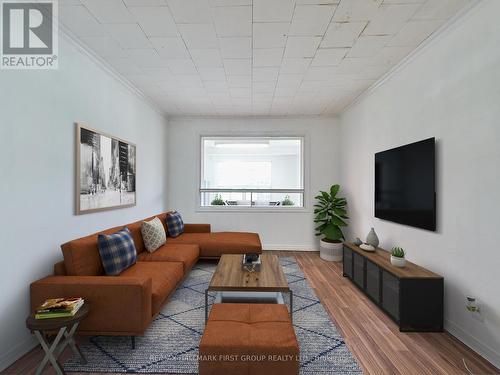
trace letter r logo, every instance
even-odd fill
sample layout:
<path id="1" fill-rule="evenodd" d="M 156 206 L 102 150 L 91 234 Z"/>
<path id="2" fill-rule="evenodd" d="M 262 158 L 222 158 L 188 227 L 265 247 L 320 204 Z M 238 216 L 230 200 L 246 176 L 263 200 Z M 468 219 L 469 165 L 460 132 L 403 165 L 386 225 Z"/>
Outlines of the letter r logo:
<path id="1" fill-rule="evenodd" d="M 53 54 L 53 2 L 42 3 L 34 3 L 14 1 L 4 1 L 2 5 L 3 36 L 2 34 L 3 50 L 3 54 L 15 54 L 24 55 L 29 54 L 44 55 Z"/>

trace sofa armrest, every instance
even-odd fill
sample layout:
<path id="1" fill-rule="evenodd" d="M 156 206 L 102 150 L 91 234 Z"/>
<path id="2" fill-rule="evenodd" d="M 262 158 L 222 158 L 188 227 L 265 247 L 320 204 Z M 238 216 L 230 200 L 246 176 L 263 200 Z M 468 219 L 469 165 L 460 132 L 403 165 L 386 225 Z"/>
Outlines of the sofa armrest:
<path id="1" fill-rule="evenodd" d="M 34 282 L 30 286 L 31 308 L 33 312 L 46 298 L 66 297 L 70 296 L 83 297 L 85 301 L 89 302 L 91 309 L 89 316 L 80 324 L 79 331 L 94 333 L 119 334 L 121 333 L 125 335 L 142 334 L 152 319 L 152 281 L 150 277 L 90 276 L 50 276 Z"/>
<path id="2" fill-rule="evenodd" d="M 184 224 L 184 233 L 210 233 L 211 231 L 211 225 L 209 224 Z"/>

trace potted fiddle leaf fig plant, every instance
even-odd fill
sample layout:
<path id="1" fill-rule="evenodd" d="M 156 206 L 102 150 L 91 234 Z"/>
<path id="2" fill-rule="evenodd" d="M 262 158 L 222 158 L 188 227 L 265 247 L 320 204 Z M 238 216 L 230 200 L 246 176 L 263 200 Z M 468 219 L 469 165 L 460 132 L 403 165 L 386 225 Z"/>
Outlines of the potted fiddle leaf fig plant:
<path id="1" fill-rule="evenodd" d="M 315 217 L 314 221 L 317 225 L 316 230 L 316 236 L 323 236 L 320 240 L 320 258 L 330 261 L 342 261 L 342 255 L 344 235 L 341 228 L 347 226 L 347 201 L 345 198 L 336 196 L 340 189 L 340 185 L 336 184 L 330 187 L 329 192 L 322 191 L 314 198 L 317 200 L 314 211 Z"/>

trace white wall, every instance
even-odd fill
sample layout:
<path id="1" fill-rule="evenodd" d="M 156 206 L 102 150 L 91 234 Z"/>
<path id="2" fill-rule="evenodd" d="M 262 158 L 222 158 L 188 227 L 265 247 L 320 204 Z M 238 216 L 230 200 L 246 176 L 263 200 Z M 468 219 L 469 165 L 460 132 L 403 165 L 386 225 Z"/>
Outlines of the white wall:
<path id="1" fill-rule="evenodd" d="M 432 42 L 404 67 L 387 81 L 346 111 L 341 118 L 341 181 L 345 186 L 350 204 L 350 235 L 364 238 L 372 225 L 381 238 L 381 246 L 388 249 L 397 244 L 408 250 L 408 259 L 445 276 L 445 326 L 450 332 L 500 367 L 500 257 L 498 242 L 500 198 L 500 24 L 498 20 L 500 1 L 490 0 L 483 2 Z M 435 233 L 375 219 L 373 213 L 374 153 L 428 137 L 437 137 L 437 177 L 438 229 Z M 475 319 L 465 309 L 465 298 L 468 294 L 478 297 L 482 303 L 483 321 Z"/>
<path id="2" fill-rule="evenodd" d="M 167 165 L 165 148 L 167 133 L 166 119 L 78 50 L 75 46 L 64 40 L 60 40 L 60 69 L 55 71 L 0 71 L 0 229 L 2 264 L 0 302 L 0 371 L 32 347 L 34 342 L 24 322 L 29 310 L 29 283 L 51 273 L 53 264 L 63 258 L 59 245 L 71 239 L 113 226 L 127 223 L 164 210 L 166 206 Z M 75 134 L 75 120 L 137 144 L 137 207 L 79 216 L 74 216 Z"/>
<path id="3" fill-rule="evenodd" d="M 168 145 L 169 175 L 169 183 L 168 200 L 170 208 L 178 210 L 186 222 L 211 223 L 215 231 L 231 230 L 236 231 L 250 231 L 259 232 L 264 249 L 296 249 L 311 250 L 319 248 L 314 232 L 312 206 L 314 197 L 320 189 L 328 189 L 330 185 L 337 182 L 338 159 L 337 155 L 338 129 L 333 118 L 260 119 L 216 119 L 180 118 L 169 120 L 169 141 Z M 306 199 L 307 209 L 298 211 L 276 212 L 214 212 L 198 211 L 197 206 L 199 171 L 200 135 L 273 135 L 306 135 L 306 141 Z"/>

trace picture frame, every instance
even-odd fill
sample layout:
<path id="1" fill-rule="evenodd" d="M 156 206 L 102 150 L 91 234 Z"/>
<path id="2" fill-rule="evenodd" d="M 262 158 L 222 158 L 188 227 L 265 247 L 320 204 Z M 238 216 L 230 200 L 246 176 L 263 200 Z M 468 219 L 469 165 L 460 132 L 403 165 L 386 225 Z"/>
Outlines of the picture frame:
<path id="1" fill-rule="evenodd" d="M 75 123 L 76 127 L 76 206 L 76 215 L 91 213 L 135 206 L 137 200 L 136 189 L 137 159 L 136 144 L 86 126 L 80 123 Z"/>

